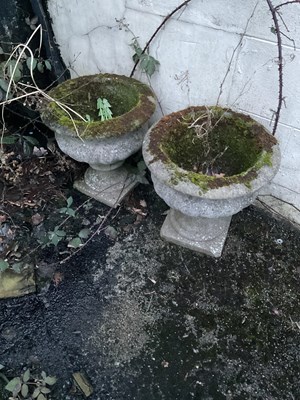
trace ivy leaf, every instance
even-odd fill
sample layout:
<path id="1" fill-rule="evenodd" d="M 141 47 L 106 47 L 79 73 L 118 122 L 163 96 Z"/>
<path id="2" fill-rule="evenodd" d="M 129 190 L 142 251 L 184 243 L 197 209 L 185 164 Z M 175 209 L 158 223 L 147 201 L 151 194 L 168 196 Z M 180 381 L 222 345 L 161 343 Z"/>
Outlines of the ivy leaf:
<path id="1" fill-rule="evenodd" d="M 89 238 L 87 237 L 89 236 L 91 231 L 89 230 L 91 229 L 86 228 L 84 229 L 83 229 L 79 232 L 78 236 L 83 239 Z"/>
<path id="2" fill-rule="evenodd" d="M 52 393 L 51 392 L 51 390 L 50 389 L 46 387 L 42 387 L 41 389 L 41 393 L 46 394 Z"/>
<path id="3" fill-rule="evenodd" d="M 52 68 L 52 66 L 49 60 L 45 60 L 45 62 L 44 60 L 45 66 L 47 70 L 51 70 Z"/>
<path id="4" fill-rule="evenodd" d="M 156 59 L 151 56 L 147 54 L 144 54 L 141 60 L 140 66 L 143 71 L 150 77 L 151 77 L 156 70 L 157 65 L 159 65 L 159 63 Z"/>
<path id="5" fill-rule="evenodd" d="M 44 378 L 46 384 L 50 385 L 51 386 L 55 384 L 57 380 L 56 377 L 50 376 L 48 376 Z"/>
<path id="6" fill-rule="evenodd" d="M 37 146 L 39 143 L 39 141 L 33 137 L 31 136 L 26 135 L 22 137 L 24 138 L 22 139 L 24 139 L 33 146 Z"/>
<path id="7" fill-rule="evenodd" d="M 29 390 L 28 386 L 27 384 L 23 384 L 21 390 L 21 395 L 25 398 L 27 397 Z"/>
<path id="8" fill-rule="evenodd" d="M 16 377 L 9 381 L 5 387 L 5 389 L 13 393 L 15 393 L 17 389 L 19 393 L 20 390 L 21 388 L 21 381 L 20 377 Z"/>
<path id="9" fill-rule="evenodd" d="M 37 68 L 40 73 L 43 73 L 44 71 L 44 64 L 42 62 L 38 62 L 37 64 Z"/>
<path id="10" fill-rule="evenodd" d="M 133 42 L 130 46 L 134 49 L 135 53 L 136 54 L 132 57 L 136 56 L 139 59 L 141 57 L 142 53 L 142 49 L 139 44 L 138 40 L 135 38 L 134 37 Z"/>
<path id="11" fill-rule="evenodd" d="M 9 263 L 6 261 L 2 259 L 0 259 L 0 272 L 2 272 L 9 268 Z"/>
<path id="12" fill-rule="evenodd" d="M 38 397 L 40 393 L 40 389 L 38 388 L 36 388 L 33 393 L 32 395 L 32 399 L 33 397 L 34 399 Z"/>
<path id="13" fill-rule="evenodd" d="M 146 178 L 140 174 L 139 173 L 136 177 L 136 179 L 139 183 L 143 184 L 148 185 L 150 184 L 148 180 L 146 179 L 148 178 Z"/>
<path id="14" fill-rule="evenodd" d="M 11 135 L 7 135 L 3 137 L 2 142 L 4 144 L 13 144 L 17 142 L 18 138 L 17 136 Z"/>
<path id="15" fill-rule="evenodd" d="M 0 81 L 0 85 L 1 89 L 3 89 L 6 93 L 8 89 L 8 83 L 5 79 L 1 78 Z"/>
<path id="16" fill-rule="evenodd" d="M 12 265 L 12 269 L 17 273 L 20 273 L 22 268 L 23 264 L 22 262 L 17 262 Z"/>
<path id="17" fill-rule="evenodd" d="M 34 16 L 32 19 L 31 17 L 30 24 L 34 25 L 38 23 L 38 16 Z"/>
<path id="18" fill-rule="evenodd" d="M 144 161 L 142 160 L 137 163 L 137 167 L 139 172 L 143 172 L 145 171 L 147 167 Z"/>
<path id="19" fill-rule="evenodd" d="M 76 211 L 71 208 L 67 207 L 64 207 L 62 208 L 58 211 L 62 214 L 65 214 L 70 216 L 75 217 L 76 213 L 74 212 Z"/>
<path id="20" fill-rule="evenodd" d="M 26 64 L 29 70 L 31 70 L 32 67 L 32 71 L 34 71 L 37 65 L 37 60 L 36 58 L 28 57 L 26 60 Z"/>
<path id="21" fill-rule="evenodd" d="M 68 244 L 68 247 L 73 248 L 78 248 L 80 247 L 82 243 L 80 238 L 79 237 L 75 237 L 77 238 L 73 238 Z"/>
<path id="22" fill-rule="evenodd" d="M 52 231 L 48 232 L 48 237 L 52 245 L 53 244 L 54 246 L 58 246 L 57 245 L 66 235 L 65 231 L 57 229 L 59 228 L 57 227 L 56 226 L 53 232 Z"/>
<path id="23" fill-rule="evenodd" d="M 55 234 L 51 234 L 49 237 L 51 241 L 51 242 L 56 248 L 57 244 L 61 241 L 61 238 Z"/>
<path id="24" fill-rule="evenodd" d="M 76 211 L 71 208 L 67 208 L 66 214 L 71 215 L 69 216 L 75 217 L 76 213 L 74 212 Z"/>
<path id="25" fill-rule="evenodd" d="M 276 31 L 275 27 L 272 26 L 270 29 L 271 33 L 275 34 L 276 36 Z"/>
<path id="26" fill-rule="evenodd" d="M 71 195 L 67 200 L 67 207 L 71 207 L 72 203 L 73 205 L 73 199 Z"/>
<path id="27" fill-rule="evenodd" d="M 7 71 L 8 76 L 14 80 L 15 82 L 19 81 L 22 77 L 22 64 L 18 63 L 14 60 L 10 60 L 6 65 Z"/>
<path id="28" fill-rule="evenodd" d="M 138 60 L 139 62 L 140 57 L 135 53 L 132 57 L 132 58 L 135 64 Z"/>
<path id="29" fill-rule="evenodd" d="M 57 226 L 54 228 L 54 233 L 58 236 L 63 237 L 67 234 L 66 233 L 64 230 L 60 230 Z"/>
<path id="30" fill-rule="evenodd" d="M 46 400 L 46 397 L 41 393 L 40 393 L 37 398 L 37 400 Z"/>
<path id="31" fill-rule="evenodd" d="M 26 382 L 30 379 L 30 369 L 28 369 L 24 372 L 23 377 L 23 381 Z"/>

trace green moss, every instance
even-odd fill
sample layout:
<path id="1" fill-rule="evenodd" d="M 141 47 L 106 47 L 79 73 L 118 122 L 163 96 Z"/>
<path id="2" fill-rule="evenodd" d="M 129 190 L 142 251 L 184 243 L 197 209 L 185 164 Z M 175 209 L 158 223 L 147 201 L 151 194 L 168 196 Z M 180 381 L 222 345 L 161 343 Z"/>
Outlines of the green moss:
<path id="1" fill-rule="evenodd" d="M 263 153 L 260 158 L 257 162 L 255 166 L 257 170 L 261 168 L 265 165 L 270 166 L 271 168 L 272 164 L 272 154 L 269 152 L 263 152 Z"/>
<path id="2" fill-rule="evenodd" d="M 185 181 L 189 181 L 191 182 L 200 188 L 202 192 L 206 192 L 209 188 L 209 182 L 212 182 L 214 179 L 214 177 L 209 176 L 197 173 L 191 172 L 186 173 L 179 170 L 175 164 L 172 164 L 172 169 L 174 169 L 175 179 L 171 177 L 171 182 L 169 182 L 175 185 L 184 180 Z"/>
<path id="3" fill-rule="evenodd" d="M 239 118 L 234 119 L 230 113 L 220 115 L 219 108 L 214 108 L 212 123 L 213 128 L 205 138 L 197 136 L 197 128 L 190 128 L 194 121 L 201 117 L 201 113 L 195 113 L 187 116 L 180 121 L 175 128 L 166 135 L 162 141 L 161 146 L 161 150 L 177 165 L 185 170 L 206 173 L 206 168 L 213 165 L 217 166 L 218 173 L 223 173 L 227 176 L 236 175 L 248 169 L 255 164 L 260 155 L 260 150 L 255 144 L 255 138 L 251 134 L 251 128 L 254 122 L 249 122 Z"/>
<path id="4" fill-rule="evenodd" d="M 247 116 L 227 111 L 221 108 L 210 108 L 212 114 L 211 125 L 214 129 L 208 130 L 208 134 L 203 135 L 203 130 L 198 130 L 194 127 L 206 121 L 207 109 L 203 107 L 190 108 L 186 114 L 174 113 L 162 120 L 164 126 L 157 125 L 151 139 L 151 145 L 154 150 L 168 165 L 172 173 L 171 183 L 175 185 L 183 180 L 189 181 L 199 187 L 202 193 L 215 188 L 241 183 L 250 189 L 252 180 L 256 178 L 258 170 L 265 165 L 272 166 L 272 146 L 276 143 L 275 139 L 266 132 L 263 127 Z"/>
<path id="5" fill-rule="evenodd" d="M 239 174 L 226 177 L 219 177 L 211 176 L 195 172 L 188 171 L 184 171 L 178 168 L 177 164 L 171 163 L 169 164 L 169 168 L 173 170 L 174 175 L 170 181 L 171 184 L 176 185 L 182 180 L 189 181 L 200 188 L 201 192 L 204 193 L 211 189 L 223 186 L 228 186 L 232 184 L 243 184 L 249 189 L 251 189 L 251 182 L 257 175 L 257 171 L 265 165 L 272 166 L 272 154 L 267 152 L 262 155 L 258 161 L 250 170 L 244 171 Z"/>
<path id="6" fill-rule="evenodd" d="M 137 130 L 151 116 L 155 109 L 155 102 L 153 94 L 150 88 L 146 85 L 134 79 L 123 76 L 108 74 L 98 74 L 100 75 L 86 76 L 66 81 L 50 91 L 49 95 L 54 99 L 69 107 L 85 118 L 87 114 L 93 119 L 93 122 L 86 122 L 77 117 L 75 113 L 70 112 L 74 120 L 55 102 L 50 102 L 42 113 L 42 118 L 50 126 L 56 124 L 67 127 L 71 134 L 76 135 L 77 133 L 74 127 L 74 122 L 81 137 L 106 137 L 113 136 Z M 107 99 L 111 105 L 111 110 L 113 114 L 113 118 L 105 121 L 100 121 L 96 106 L 98 97 Z"/>

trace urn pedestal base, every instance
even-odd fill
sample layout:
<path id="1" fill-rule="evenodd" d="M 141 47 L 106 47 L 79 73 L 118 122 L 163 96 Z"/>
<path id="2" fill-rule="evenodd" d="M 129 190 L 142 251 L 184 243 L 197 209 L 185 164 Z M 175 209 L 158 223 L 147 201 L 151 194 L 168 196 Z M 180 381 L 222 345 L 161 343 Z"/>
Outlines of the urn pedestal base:
<path id="1" fill-rule="evenodd" d="M 111 207 L 116 208 L 127 194 L 138 184 L 138 182 L 135 175 L 128 172 L 125 167 L 121 166 L 120 163 L 107 166 L 109 165 L 93 165 L 93 168 L 89 167 L 85 173 L 84 179 L 75 181 L 74 184 L 74 188 L 87 195 Z"/>
<path id="2" fill-rule="evenodd" d="M 231 220 L 231 216 L 227 217 L 215 218 L 191 217 L 171 208 L 165 220 L 160 233 L 162 238 L 170 242 L 192 250 L 216 257 L 220 257 L 222 253 L 223 248 L 227 235 Z"/>

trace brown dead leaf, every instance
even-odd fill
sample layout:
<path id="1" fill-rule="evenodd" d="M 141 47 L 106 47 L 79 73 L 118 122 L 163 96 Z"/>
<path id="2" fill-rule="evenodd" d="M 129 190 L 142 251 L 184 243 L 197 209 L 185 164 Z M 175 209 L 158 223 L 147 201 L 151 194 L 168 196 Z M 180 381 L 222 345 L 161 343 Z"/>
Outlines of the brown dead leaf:
<path id="1" fill-rule="evenodd" d="M 44 219 L 44 216 L 38 213 L 37 213 L 33 215 L 32 214 L 31 221 L 32 219 L 32 224 L 35 226 L 39 225 Z"/>
<path id="2" fill-rule="evenodd" d="M 0 223 L 2 223 L 6 221 L 7 217 L 6 215 L 2 214 L 0 214 Z"/>
<path id="3" fill-rule="evenodd" d="M 130 209 L 136 214 L 143 216 L 147 216 L 147 212 L 145 212 L 141 209 L 140 209 L 133 207 Z"/>
<path id="4" fill-rule="evenodd" d="M 57 271 L 57 272 L 54 273 L 52 280 L 55 286 L 57 286 L 62 282 L 64 277 L 62 273 Z"/>
<path id="5" fill-rule="evenodd" d="M 143 208 L 147 208 L 147 204 L 145 200 L 140 200 L 140 204 Z"/>
<path id="6" fill-rule="evenodd" d="M 136 221 L 135 220 L 134 225 L 137 225 L 141 223 L 141 222 L 144 218 L 145 217 L 139 214 L 137 214 Z"/>

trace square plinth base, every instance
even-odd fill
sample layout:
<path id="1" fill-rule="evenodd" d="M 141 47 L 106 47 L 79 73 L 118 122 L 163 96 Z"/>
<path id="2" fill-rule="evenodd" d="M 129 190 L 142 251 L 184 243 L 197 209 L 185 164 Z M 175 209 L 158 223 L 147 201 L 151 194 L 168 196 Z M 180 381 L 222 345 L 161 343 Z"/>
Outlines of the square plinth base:
<path id="1" fill-rule="evenodd" d="M 110 207 L 115 208 L 121 203 L 124 198 L 138 183 L 138 182 L 134 176 L 131 176 L 125 183 L 121 182 L 109 185 L 107 181 L 103 181 L 103 183 L 98 185 L 97 190 L 86 183 L 84 179 L 75 181 L 73 187 L 88 196 L 93 198 L 106 205 Z"/>
<path id="2" fill-rule="evenodd" d="M 222 254 L 222 252 L 227 235 L 231 220 L 231 217 L 220 218 L 220 225 L 216 231 L 216 235 L 213 239 L 209 240 L 199 240 L 199 233 L 196 238 L 183 236 L 175 230 L 171 221 L 170 213 L 168 214 L 164 222 L 160 232 L 161 237 L 167 241 L 200 253 L 203 253 L 215 257 L 220 257 Z M 203 233 L 203 237 L 205 237 L 206 226 Z M 201 224 L 198 229 L 201 231 Z"/>

